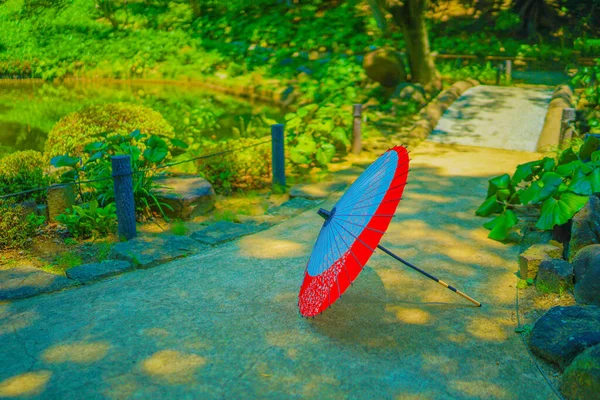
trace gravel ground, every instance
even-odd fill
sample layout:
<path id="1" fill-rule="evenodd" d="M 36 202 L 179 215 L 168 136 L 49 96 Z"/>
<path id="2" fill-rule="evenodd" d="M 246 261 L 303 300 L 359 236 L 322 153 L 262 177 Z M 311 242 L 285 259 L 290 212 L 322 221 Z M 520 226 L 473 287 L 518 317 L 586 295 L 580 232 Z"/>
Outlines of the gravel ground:
<path id="1" fill-rule="evenodd" d="M 552 94 L 552 89 L 522 88 L 487 86 L 483 85 L 469 89 L 446 111 L 428 140 L 440 143 L 529 151 L 536 151 L 537 144 L 543 125 L 547 108 Z"/>

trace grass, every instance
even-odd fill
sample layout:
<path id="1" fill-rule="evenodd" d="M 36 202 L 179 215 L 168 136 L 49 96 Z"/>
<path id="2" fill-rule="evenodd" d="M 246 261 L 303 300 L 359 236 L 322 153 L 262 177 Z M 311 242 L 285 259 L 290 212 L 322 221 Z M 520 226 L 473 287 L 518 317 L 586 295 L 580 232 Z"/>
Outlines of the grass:
<path id="1" fill-rule="evenodd" d="M 187 235 L 189 230 L 185 223 L 184 222 L 179 220 L 180 221 L 175 221 L 171 224 L 171 228 L 170 229 L 172 234 L 180 236 L 185 236 Z"/>
<path id="2" fill-rule="evenodd" d="M 74 254 L 70 252 L 61 252 L 52 263 L 46 265 L 41 267 L 41 269 L 47 272 L 59 275 L 65 275 L 65 271 L 69 269 L 82 264 L 83 262 L 82 258 L 78 255 Z"/>

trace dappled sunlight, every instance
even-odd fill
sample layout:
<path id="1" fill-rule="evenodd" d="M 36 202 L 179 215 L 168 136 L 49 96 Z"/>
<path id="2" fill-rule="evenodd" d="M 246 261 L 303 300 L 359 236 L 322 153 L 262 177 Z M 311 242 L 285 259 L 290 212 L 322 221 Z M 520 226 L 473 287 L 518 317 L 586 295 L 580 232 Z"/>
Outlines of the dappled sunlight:
<path id="1" fill-rule="evenodd" d="M 495 384 L 482 380 L 478 380 L 474 381 L 454 381 L 450 383 L 451 387 L 467 396 L 482 398 L 514 398 L 505 389 Z"/>
<path id="2" fill-rule="evenodd" d="M 251 235 L 243 237 L 238 243 L 241 255 L 246 256 L 264 259 L 268 259 L 291 258 L 305 256 L 310 249 L 308 246 L 300 243 L 287 240 L 275 239 L 270 238 L 266 241 L 264 237 Z M 267 251 L 265 251 L 265 247 L 267 244 Z"/>
<path id="3" fill-rule="evenodd" d="M 417 308 L 408 308 L 400 306 L 387 306 L 386 311 L 394 314 L 397 320 L 398 321 L 409 324 L 424 325 L 428 324 L 431 320 L 432 315 L 428 312 L 424 310 Z"/>
<path id="4" fill-rule="evenodd" d="M 45 350 L 42 355 L 44 360 L 49 363 L 63 363 L 70 362 L 82 364 L 86 364 L 96 362 L 105 357 L 111 346 L 107 341 L 99 341 L 97 342 L 82 342 L 66 344 L 59 344 Z"/>
<path id="5" fill-rule="evenodd" d="M 276 294 L 273 299 L 275 302 L 286 303 L 293 302 L 297 302 L 298 300 L 298 292 L 282 292 Z"/>
<path id="6" fill-rule="evenodd" d="M 159 328 L 151 328 L 147 329 L 143 329 L 142 333 L 147 336 L 157 338 L 164 338 L 169 336 L 169 332 L 165 329 Z"/>
<path id="7" fill-rule="evenodd" d="M 285 330 L 287 331 L 267 332 L 265 336 L 266 343 L 270 346 L 285 348 L 290 347 L 295 347 L 307 345 L 314 345 L 318 343 L 319 339 L 317 336 L 300 332 L 296 330 Z M 289 340 L 294 337 L 293 341 Z"/>
<path id="8" fill-rule="evenodd" d="M 27 396 L 33 396 L 41 394 L 52 375 L 52 371 L 45 371 L 30 372 L 12 377 L 0 382 L 0 397 L 9 398 Z"/>
<path id="9" fill-rule="evenodd" d="M 0 335 L 3 335 L 15 332 L 28 327 L 32 325 L 35 321 L 39 319 L 38 313 L 34 311 L 26 311 L 16 314 L 10 314 L 8 308 L 4 308 L 2 312 L 6 315 L 0 322 Z M 2 306 L 8 307 L 8 303 Z"/>
<path id="10" fill-rule="evenodd" d="M 453 374 L 457 372 L 460 367 L 458 359 L 445 356 L 439 354 L 425 353 L 422 357 L 422 370 L 426 372 L 430 372 L 448 374 Z"/>
<path id="11" fill-rule="evenodd" d="M 494 318 L 488 316 L 484 317 L 471 317 L 465 331 L 477 338 L 488 341 L 506 341 L 508 338 L 508 328 L 514 325 L 510 320 Z"/>
<path id="12" fill-rule="evenodd" d="M 150 376 L 166 382 L 170 384 L 181 384 L 191 381 L 195 372 L 206 364 L 205 358 L 195 354 L 187 354 L 172 350 L 164 350 L 156 353 L 142 362 L 141 367 L 144 372 Z"/>

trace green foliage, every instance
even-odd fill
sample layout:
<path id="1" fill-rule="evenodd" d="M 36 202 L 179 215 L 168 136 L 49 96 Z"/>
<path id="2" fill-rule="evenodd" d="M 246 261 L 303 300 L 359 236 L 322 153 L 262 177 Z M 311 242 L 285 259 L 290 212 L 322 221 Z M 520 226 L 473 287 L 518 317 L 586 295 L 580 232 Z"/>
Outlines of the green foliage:
<path id="1" fill-rule="evenodd" d="M 331 104 L 320 106 L 316 104 L 310 104 L 300 108 L 294 113 L 290 113 L 285 116 L 286 124 L 286 145 L 289 150 L 289 158 L 294 168 L 306 168 L 319 167 L 326 168 L 335 156 L 342 156 L 346 154 L 351 144 L 350 140 L 352 121 L 351 112 L 345 108 L 341 108 Z"/>
<path id="2" fill-rule="evenodd" d="M 95 141 L 105 132 L 112 132 L 118 134 L 126 134 L 136 129 L 140 130 L 148 134 L 168 138 L 174 137 L 173 129 L 158 112 L 143 106 L 126 103 L 113 103 L 109 104 L 91 106 L 80 111 L 69 114 L 61 119 L 50 131 L 45 146 L 45 153 L 48 158 L 65 154 L 80 156 L 84 154 L 86 145 Z"/>
<path id="3" fill-rule="evenodd" d="M 29 242 L 29 238 L 35 234 L 37 229 L 43 225 L 45 221 L 45 217 L 32 214 L 26 214 L 25 208 L 18 204 L 12 200 L 0 200 L 0 249 L 13 248 L 23 248 L 27 246 Z"/>
<path id="4" fill-rule="evenodd" d="M 154 180 L 160 173 L 153 169 L 165 162 L 174 150 L 182 151 L 188 145 L 177 139 L 164 139 L 154 135 L 150 136 L 143 134 L 137 129 L 127 135 L 113 134 L 106 133 L 99 135 L 100 141 L 87 144 L 83 150 L 83 157 L 74 157 L 69 155 L 57 156 L 51 160 L 52 165 L 58 168 L 66 168 L 61 177 L 61 181 L 65 183 L 75 183 L 78 190 L 79 198 L 81 202 L 97 201 L 101 207 L 107 206 L 114 201 L 114 193 L 113 182 L 111 178 L 112 168 L 110 156 L 123 154 L 131 156 L 133 176 L 133 188 L 136 210 L 138 217 L 144 217 L 150 215 L 152 209 L 157 208 L 162 214 L 162 208 L 168 205 L 159 203 L 153 192 L 158 186 Z M 82 185 L 81 181 L 96 181 Z"/>
<path id="5" fill-rule="evenodd" d="M 114 232 L 117 226 L 116 205 L 112 202 L 103 207 L 99 207 L 97 200 L 95 200 L 79 205 L 74 205 L 72 209 L 68 209 L 66 213 L 58 215 L 56 219 L 67 228 L 70 234 L 77 238 L 102 237 Z"/>
<path id="6" fill-rule="evenodd" d="M 271 147 L 270 142 L 253 147 L 249 147 L 269 139 L 264 138 L 240 138 L 235 140 L 214 142 L 205 142 L 193 151 L 200 155 L 204 155 L 220 153 L 231 150 L 236 151 L 199 160 L 196 163 L 198 172 L 214 186 L 216 192 L 227 194 L 237 191 L 256 189 L 266 187 L 271 183 Z"/>
<path id="7" fill-rule="evenodd" d="M 35 188 L 44 187 L 50 185 L 53 179 L 45 174 L 45 162 L 42 154 L 36 151 L 28 150 L 26 151 L 19 151 L 0 159 L 0 195 L 15 193 Z M 15 198 L 15 200 L 22 201 L 32 199 L 40 203 L 44 201 L 46 196 L 46 191 L 39 191 L 22 195 Z"/>
<path id="8" fill-rule="evenodd" d="M 61 275 L 65 276 L 65 271 L 76 266 L 83 264 L 83 259 L 79 256 L 71 252 L 62 252 L 54 259 L 52 263 L 42 267 L 41 269 L 48 272 L 55 274 Z"/>
<path id="9" fill-rule="evenodd" d="M 184 221 L 174 221 L 171 226 L 171 233 L 175 235 L 183 236 L 187 235 L 189 230 Z"/>
<path id="10" fill-rule="evenodd" d="M 494 178 L 490 180 L 486 199 L 475 213 L 484 217 L 498 214 L 483 226 L 490 230 L 489 238 L 500 241 L 506 240 L 510 231 L 518 222 L 518 213 L 514 212 L 520 207 L 525 206 L 539 209 L 540 213 L 535 226 L 541 230 L 550 230 L 555 226 L 564 224 L 587 203 L 589 197 L 600 192 L 600 139 L 589 135 L 584 142 L 574 140 L 571 146 L 558 152 L 555 158 L 547 157 L 540 160 L 519 165 L 512 177 L 506 174 Z"/>

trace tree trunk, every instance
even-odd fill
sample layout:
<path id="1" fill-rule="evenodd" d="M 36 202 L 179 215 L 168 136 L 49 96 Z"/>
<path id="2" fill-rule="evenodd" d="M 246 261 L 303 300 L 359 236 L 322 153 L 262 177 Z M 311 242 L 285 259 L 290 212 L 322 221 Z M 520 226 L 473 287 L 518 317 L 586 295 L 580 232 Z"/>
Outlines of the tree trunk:
<path id="1" fill-rule="evenodd" d="M 431 54 L 427 28 L 424 15 L 427 7 L 428 0 L 407 0 L 402 4 L 396 3 L 388 8 L 388 10 L 392 16 L 394 21 L 402 30 L 406 43 L 412 80 L 423 85 L 427 91 L 437 90 L 441 90 L 441 80 L 439 74 L 436 69 L 433 58 Z"/>

